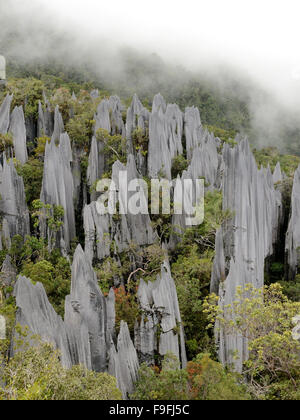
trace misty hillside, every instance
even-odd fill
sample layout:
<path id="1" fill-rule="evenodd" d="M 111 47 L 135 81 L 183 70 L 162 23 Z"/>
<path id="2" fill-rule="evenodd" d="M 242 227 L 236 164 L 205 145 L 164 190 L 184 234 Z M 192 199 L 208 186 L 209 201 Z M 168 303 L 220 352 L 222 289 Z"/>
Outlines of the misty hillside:
<path id="1" fill-rule="evenodd" d="M 158 56 L 143 57 L 124 51 L 122 75 L 110 81 L 80 66 L 40 62 L 28 63 L 8 54 L 7 83 L 0 88 L 0 218 L 0 264 L 2 268 L 0 280 L 0 341 L 6 386 L 0 389 L 0 399 L 69 399 L 280 399 L 299 398 L 299 360 L 296 356 L 299 346 L 292 334 L 292 318 L 299 314 L 300 287 L 298 270 L 299 224 L 299 157 L 281 153 L 274 147 L 256 148 L 238 133 L 254 135 L 249 104 L 249 87 L 226 76 L 226 83 L 213 84 L 210 79 L 167 66 Z M 96 205 L 98 180 L 105 178 L 117 179 L 121 170 L 127 170 L 131 177 L 141 177 L 149 186 L 153 178 L 205 180 L 205 219 L 200 226 L 188 227 L 183 216 L 175 214 L 125 215 L 99 216 Z M 228 307 L 235 308 L 241 319 L 234 326 L 226 321 Z M 216 313 L 216 295 L 220 298 L 219 315 L 220 331 L 213 329 Z M 248 369 L 253 378 L 246 385 L 242 377 Z M 25 347 L 24 354 L 15 350 L 20 340 Z M 35 340 L 43 340 L 33 347 L 23 344 Z M 275 364 L 270 373 L 267 362 L 270 358 Z M 249 295 L 257 311 L 248 306 Z M 265 286 L 265 298 L 257 291 Z M 278 352 L 272 360 L 274 347 Z M 243 335 L 247 329 L 252 335 Z"/>

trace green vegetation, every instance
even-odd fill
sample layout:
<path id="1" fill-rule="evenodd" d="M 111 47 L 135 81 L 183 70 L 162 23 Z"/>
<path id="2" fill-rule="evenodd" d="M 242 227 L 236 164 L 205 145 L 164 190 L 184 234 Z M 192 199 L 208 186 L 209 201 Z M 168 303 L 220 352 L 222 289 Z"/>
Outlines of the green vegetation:
<path id="1" fill-rule="evenodd" d="M 143 156 L 147 156 L 148 152 L 149 134 L 149 129 L 147 128 L 144 130 L 140 129 L 142 128 L 137 128 L 132 132 L 132 136 L 133 146 L 134 147 L 136 151 L 141 151 L 141 152 Z"/>
<path id="2" fill-rule="evenodd" d="M 238 375 L 226 371 L 221 364 L 212 360 L 208 354 L 200 354 L 191 362 L 189 362 L 186 369 L 180 369 L 178 361 L 174 355 L 168 354 L 164 359 L 161 370 L 149 367 L 145 364 L 141 366 L 139 373 L 139 381 L 137 382 L 135 391 L 131 398 L 135 400 L 245 400 L 250 399 L 250 395 L 248 394 L 244 385 L 240 385 L 241 379 Z"/>
<path id="3" fill-rule="evenodd" d="M 107 131 L 103 129 L 99 129 L 96 133 L 96 137 L 98 142 L 100 142 L 103 146 L 103 151 L 105 162 L 105 172 L 111 172 L 112 167 L 114 163 L 118 160 L 126 166 L 127 161 L 126 152 L 126 139 L 119 135 L 113 135 L 115 136 L 110 135 Z"/>
<path id="4" fill-rule="evenodd" d="M 74 115 L 70 118 L 66 124 L 65 128 L 69 135 L 71 140 L 74 145 L 81 148 L 86 152 L 88 152 L 91 139 L 93 134 L 95 121 L 94 116 L 98 104 L 102 98 L 101 96 L 97 101 L 93 101 L 88 92 L 81 89 L 78 96 L 76 101 L 72 99 L 71 105 Z"/>
<path id="5" fill-rule="evenodd" d="M 17 234 L 12 240 L 11 248 L 5 251 L 5 255 L 10 255 L 13 264 L 17 270 L 17 274 L 21 274 L 31 279 L 33 283 L 39 282 L 43 284 L 50 302 L 58 313 L 63 316 L 64 314 L 64 302 L 66 295 L 70 294 L 71 274 L 70 262 L 65 258 L 61 256 L 59 250 L 55 249 L 50 253 L 44 239 L 33 236 L 28 236 L 24 239 Z M 8 303 L 10 311 L 11 300 L 3 302 L 4 307 Z"/>
<path id="6" fill-rule="evenodd" d="M 36 339 L 37 345 L 29 347 L 21 352 L 17 352 L 4 368 L 3 377 L 6 384 L 4 388 L 0 388 L 0 400 L 121 400 L 121 392 L 117 389 L 116 380 L 115 378 L 105 373 L 98 373 L 90 371 L 81 366 L 74 366 L 68 370 L 62 368 L 59 353 L 53 349 L 50 344 L 40 342 Z"/>
<path id="7" fill-rule="evenodd" d="M 288 177 L 293 177 L 295 171 L 298 167 L 300 163 L 300 157 L 293 155 L 280 154 L 279 150 L 275 147 L 270 147 L 268 148 L 264 148 L 260 150 L 254 149 L 253 152 L 254 156 L 259 167 L 261 166 L 267 167 L 269 164 L 271 169 L 273 172 L 278 161 L 281 166 L 281 170 L 285 172 Z"/>
<path id="8" fill-rule="evenodd" d="M 0 153 L 2 153 L 8 150 L 13 147 L 13 138 L 11 133 L 5 134 L 1 134 L 0 132 Z"/>
<path id="9" fill-rule="evenodd" d="M 26 199 L 26 201 L 29 208 L 31 211 L 33 208 L 33 202 L 39 199 L 41 191 L 42 186 L 43 172 L 43 162 L 40 160 L 33 157 L 30 157 L 28 161 L 23 165 L 18 161 L 16 165 L 17 174 L 23 177 Z"/>
<path id="10" fill-rule="evenodd" d="M 188 390 L 188 375 L 186 371 L 180 369 L 178 361 L 174 355 L 170 354 L 165 356 L 161 371 L 153 369 L 144 364 L 141 367 L 139 373 L 139 381 L 137 382 L 135 392 L 130 398 L 134 400 L 185 400 L 189 399 Z"/>
<path id="11" fill-rule="evenodd" d="M 172 178 L 173 179 L 177 178 L 177 176 L 182 174 L 182 172 L 188 168 L 188 162 L 183 155 L 179 155 L 175 157 L 172 162 L 171 172 Z"/>
<path id="12" fill-rule="evenodd" d="M 293 325 L 292 318 L 300 313 L 300 302 L 290 301 L 283 293 L 280 284 L 275 284 L 256 290 L 251 284 L 243 288 L 237 288 L 235 301 L 223 309 L 218 305 L 218 298 L 212 294 L 207 300 L 205 304 L 207 314 L 212 323 L 217 322 L 224 330 L 226 334 L 236 333 L 248 340 L 249 360 L 244 363 L 244 373 L 248 379 L 247 387 L 253 398 L 258 399 L 281 400 L 300 399 L 299 389 L 300 381 L 300 361 L 299 357 L 300 343 L 292 338 Z"/>
<path id="13" fill-rule="evenodd" d="M 183 326 L 185 330 L 187 351 L 189 363 L 186 369 L 181 369 L 173 355 L 167 355 L 161 366 L 161 361 L 155 358 L 157 366 L 142 365 L 133 399 L 182 400 L 300 399 L 299 388 L 299 345 L 291 338 L 292 316 L 299 313 L 300 287 L 299 275 L 292 281 L 284 281 L 284 256 L 268 260 L 266 278 L 267 287 L 262 292 L 253 289 L 237 290 L 237 301 L 222 312 L 213 296 L 208 295 L 215 248 L 215 237 L 217 229 L 233 215 L 222 210 L 222 194 L 218 191 L 207 191 L 205 199 L 205 218 L 203 224 L 174 233 L 171 222 L 173 215 L 151 215 L 152 226 L 158 237 L 157 243 L 142 248 L 130 243 L 129 251 L 118 253 L 112 240 L 109 256 L 100 261 L 94 261 L 100 287 L 106 296 L 112 286 L 115 294 L 116 320 L 116 331 L 119 331 L 121 319 L 126 321 L 133 337 L 135 321 L 141 318 L 137 297 L 137 290 L 141 277 L 147 282 L 155 281 L 165 259 L 162 244 L 171 238 L 178 239 L 178 244 L 170 254 L 171 271 L 176 285 Z M 64 299 L 70 292 L 71 272 L 70 263 L 56 248 L 51 252 L 40 230 L 42 220 L 52 233 L 49 244 L 63 227 L 64 209 L 60 206 L 51 206 L 40 201 L 45 149 L 48 137 L 42 136 L 29 145 L 29 161 L 23 165 L 15 160 L 17 172 L 23 177 L 27 202 L 30 212 L 33 236 L 23 237 L 15 236 L 9 249 L 0 250 L 0 267 L 8 253 L 17 272 L 44 286 L 50 302 L 59 315 L 64 316 Z M 191 105 L 199 106 L 203 126 L 225 143 L 234 146 L 237 131 L 251 132 L 251 117 L 246 96 L 241 94 L 241 86 L 235 86 L 235 94 L 221 93 L 207 81 L 188 76 L 185 83 L 171 74 L 167 84 L 164 76 L 170 71 L 156 56 L 142 64 L 133 57 L 126 62 L 125 70 L 130 76 L 128 84 L 114 85 L 128 106 L 133 89 L 138 92 L 144 105 L 149 109 L 153 94 L 160 91 L 169 102 L 177 102 L 182 109 Z M 43 91 L 49 99 L 51 111 L 58 105 L 74 150 L 78 153 L 82 174 L 82 196 L 86 185 L 86 174 L 91 141 L 95 128 L 94 116 L 101 100 L 109 95 L 99 81 L 61 68 L 52 72 L 38 67 L 34 71 L 34 77 L 19 78 L 21 70 L 13 66 L 15 77 L 8 80 L 7 86 L 0 91 L 0 103 L 7 93 L 14 93 L 13 106 L 23 104 L 26 118 L 36 122 L 39 100 L 45 107 Z M 4 372 L 6 387 L 0 391 L 0 399 L 121 399 L 114 379 L 107 375 L 90 372 L 79 366 L 66 370 L 61 368 L 59 354 L 47 344 L 39 343 L 35 348 L 27 348 L 9 361 Z M 245 365 L 243 378 L 222 366 L 216 359 L 213 325 L 216 320 L 228 331 L 246 335 L 249 341 L 250 359 Z M 281 192 L 286 219 L 289 213 L 293 174 L 300 163 L 300 157 L 282 154 L 278 149 L 271 147 L 253 151 L 257 164 L 274 169 L 278 161 L 288 177 L 276 186 Z M 95 135 L 105 159 L 104 177 L 110 177 L 113 164 L 118 160 L 126 164 L 126 140 L 120 135 L 112 135 L 101 128 Z M 7 339 L 1 342 L 0 353 L 5 355 L 9 347 L 16 309 L 11 287 L 4 287 L 0 280 L 0 314 L 5 316 L 7 324 Z M 132 132 L 133 147 L 146 159 L 148 151 L 149 131 L 147 126 L 144 131 L 138 128 Z M 188 168 L 189 162 L 184 155 L 175 157 L 172 162 L 172 179 Z M 10 133 L 0 136 L 0 153 L 9 150 L 13 144 Z M 225 311 L 236 314 L 236 323 L 228 323 Z M 92 88 L 99 88 L 100 94 L 96 100 L 88 94 Z M 81 208 L 77 208 L 76 224 L 82 227 Z M 118 225 L 120 218 L 119 214 L 113 216 L 114 225 Z M 281 283 L 282 289 L 273 282 Z M 150 185 L 150 180 L 145 177 L 145 181 Z"/>
<path id="14" fill-rule="evenodd" d="M 43 97 L 43 92 L 45 89 L 44 83 L 40 80 L 31 77 L 27 78 L 13 78 L 8 80 L 5 91 L 3 91 L 2 96 L 7 93 L 13 94 L 13 99 L 12 106 L 23 106 L 26 117 L 36 118 L 38 114 L 38 103 Z"/>
<path id="15" fill-rule="evenodd" d="M 218 137 L 223 143 L 227 143 L 233 146 L 237 143 L 234 140 L 237 134 L 237 133 L 235 130 L 231 129 L 232 130 L 227 130 L 217 127 L 210 125 L 206 125 L 204 126 L 208 131 L 213 133 L 215 137 Z"/>

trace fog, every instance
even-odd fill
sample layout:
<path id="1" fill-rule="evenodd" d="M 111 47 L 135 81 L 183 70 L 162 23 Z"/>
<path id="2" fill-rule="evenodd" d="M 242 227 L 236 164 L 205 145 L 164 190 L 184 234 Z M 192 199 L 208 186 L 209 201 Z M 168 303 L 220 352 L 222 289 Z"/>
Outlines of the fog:
<path id="1" fill-rule="evenodd" d="M 299 22 L 300 2 L 295 0 L 150 0 L 117 0 L 111 1 L 89 0 L 0 0 L 0 39 L 11 32 L 22 33 L 22 42 L 12 47 L 13 53 L 28 60 L 43 56 L 47 58 L 57 55 L 76 61 L 85 60 L 90 62 L 96 70 L 111 76 L 122 72 L 122 62 L 119 58 L 119 49 L 130 48 L 141 54 L 157 53 L 164 62 L 174 66 L 180 66 L 194 72 L 204 72 L 222 85 L 219 75 L 220 69 L 227 68 L 231 73 L 252 81 L 260 88 L 268 93 L 268 103 L 262 103 L 261 98 L 251 97 L 250 105 L 253 112 L 253 124 L 270 132 L 269 136 L 276 136 L 280 119 L 277 106 L 284 107 L 291 115 L 291 121 L 297 119 L 300 102 L 300 54 L 299 50 L 300 28 Z M 63 33 L 64 42 L 59 41 Z"/>

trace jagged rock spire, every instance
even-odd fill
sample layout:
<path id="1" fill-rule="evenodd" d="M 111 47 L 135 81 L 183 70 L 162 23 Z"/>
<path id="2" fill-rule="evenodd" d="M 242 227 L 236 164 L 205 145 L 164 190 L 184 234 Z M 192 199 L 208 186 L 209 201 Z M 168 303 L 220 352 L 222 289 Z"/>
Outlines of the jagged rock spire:
<path id="1" fill-rule="evenodd" d="M 188 107 L 185 111 L 184 121 L 185 123 L 185 135 L 186 141 L 187 159 L 191 159 L 193 155 L 193 151 L 199 144 L 201 137 L 201 132 L 202 128 L 199 110 L 195 107 Z"/>
<path id="2" fill-rule="evenodd" d="M 13 95 L 10 95 L 8 94 L 5 99 L 1 105 L 0 110 L 0 134 L 6 134 L 8 130 L 10 121 L 10 109 L 13 97 Z"/>
<path id="3" fill-rule="evenodd" d="M 184 334 L 179 307 L 175 284 L 171 274 L 169 263 L 167 260 L 162 264 L 160 274 L 158 274 L 156 281 L 147 283 L 141 278 L 138 290 L 138 297 L 142 313 L 142 318 L 140 324 L 137 322 L 135 326 L 135 344 L 137 349 L 141 356 L 141 358 L 149 363 L 154 363 L 154 354 L 156 350 L 162 357 L 171 351 L 181 362 L 184 368 L 187 362 L 185 348 Z M 158 329 L 160 332 L 159 339 L 157 339 L 158 335 Z"/>
<path id="4" fill-rule="evenodd" d="M 23 179 L 17 174 L 13 160 L 9 160 L 8 163 L 4 155 L 3 170 L 0 166 L 0 211 L 3 215 L 2 228 L 2 237 L 11 238 L 16 235 L 19 235 L 23 238 L 30 233 L 29 214 L 26 203 Z"/>
<path id="5" fill-rule="evenodd" d="M 54 142 L 58 142 L 60 139 L 60 135 L 64 133 L 64 125 L 62 116 L 59 110 L 59 106 L 58 105 L 55 107 L 54 120 L 54 128 L 51 140 Z"/>
<path id="6" fill-rule="evenodd" d="M 93 256 L 100 260 L 109 255 L 110 251 L 110 246 L 113 240 L 119 253 L 127 249 L 131 243 L 138 245 L 149 245 L 154 242 L 155 236 L 151 225 L 151 221 L 148 214 L 138 214 L 134 215 L 130 213 L 116 215 L 115 219 L 108 214 L 102 216 L 97 210 L 96 202 L 93 202 L 89 205 L 85 206 L 84 212 L 85 248 L 89 259 L 92 260 Z M 126 167 L 118 161 L 114 163 L 112 170 L 112 178 L 115 183 L 116 189 L 119 193 L 119 203 L 120 207 L 125 209 L 133 193 L 126 190 L 131 180 L 140 178 L 136 168 L 135 161 L 133 156 L 129 155 Z M 127 174 L 127 183 L 122 188 L 119 182 L 119 173 L 122 171 Z M 145 203 L 147 203 L 146 197 L 144 196 Z"/>
<path id="7" fill-rule="evenodd" d="M 72 160 L 72 155 L 69 136 L 65 133 L 60 136 L 60 142 L 59 146 L 56 146 L 53 136 L 51 142 L 46 144 L 44 164 L 44 169 L 42 189 L 40 198 L 43 203 L 60 206 L 64 207 L 64 223 L 60 233 L 61 238 L 55 238 L 61 242 L 58 245 L 59 247 L 69 249 L 71 241 L 75 238 L 76 234 L 75 229 L 74 196 L 74 190 L 73 177 L 70 164 Z M 47 231 L 47 226 L 42 224 L 41 229 L 44 236 L 50 238 L 51 233 Z M 53 243 L 48 245 L 52 247 Z"/>
<path id="8" fill-rule="evenodd" d="M 292 190 L 291 205 L 291 213 L 288 228 L 286 235 L 286 242 L 285 247 L 287 255 L 288 269 L 288 275 L 289 279 L 294 279 L 296 274 L 299 267 L 299 258 L 300 236 L 300 165 L 295 172 L 293 186 Z"/>
<path id="9" fill-rule="evenodd" d="M 12 133 L 14 146 L 14 152 L 16 159 L 20 161 L 24 165 L 28 159 L 28 155 L 26 141 L 26 130 L 24 114 L 22 106 L 15 108 L 11 116 L 9 131 Z"/>
<path id="10" fill-rule="evenodd" d="M 148 173 L 149 177 L 156 177 L 159 175 L 166 177 L 167 179 L 171 179 L 171 173 L 172 159 L 177 155 L 182 153 L 182 143 L 183 117 L 182 113 L 177 105 L 169 105 L 167 106 L 162 96 L 159 94 L 154 97 L 152 111 L 149 122 L 149 139 L 148 162 Z"/>
<path id="11" fill-rule="evenodd" d="M 26 277 L 19 276 L 16 284 L 14 293 L 16 298 L 16 304 L 18 309 L 16 315 L 16 324 L 24 328 L 28 327 L 31 334 L 40 336 L 42 340 L 51 343 L 55 348 L 60 350 L 62 357 L 62 362 L 63 366 L 68 368 L 72 365 L 65 325 L 61 317 L 57 315 L 52 306 L 49 302 L 44 288 L 42 284 L 38 283 L 35 285 Z M 12 357 L 14 353 L 14 346 L 12 346 Z M 30 333 L 28 338 L 30 341 Z"/>
<path id="12" fill-rule="evenodd" d="M 51 107 L 50 103 L 44 93 L 44 106 L 45 110 L 44 110 L 42 105 L 40 101 L 39 100 L 38 107 L 38 122 L 37 131 L 38 137 L 42 137 L 44 136 L 51 137 L 53 133 L 54 129 L 54 121 L 53 114 L 51 111 Z"/>
<path id="13" fill-rule="evenodd" d="M 119 335 L 117 341 L 117 351 L 114 344 L 115 334 L 114 328 L 115 323 L 114 293 L 112 289 L 108 296 L 104 297 L 98 285 L 97 277 L 79 244 L 75 252 L 72 267 L 71 293 L 65 300 L 65 322 L 58 316 L 49 302 L 42 283 L 33 284 L 27 277 L 19 276 L 14 292 L 16 299 L 17 310 L 16 323 L 24 327 L 28 327 L 30 333 L 40 336 L 43 341 L 49 342 L 56 348 L 60 350 L 62 356 L 61 360 L 64 367 L 69 368 L 73 365 L 81 364 L 90 369 L 101 372 L 108 372 L 116 376 L 118 383 L 125 399 L 133 390 L 133 386 L 136 381 L 139 365 L 136 351 L 131 340 L 127 324 L 122 321 Z M 12 356 L 15 350 L 12 345 Z"/>
<path id="14" fill-rule="evenodd" d="M 247 140 L 242 140 L 236 147 L 232 148 L 225 144 L 223 150 L 224 169 L 223 186 L 223 209 L 232 212 L 232 219 L 227 221 L 217 236 L 216 245 L 216 253 L 213 270 L 211 287 L 214 292 L 219 288 L 220 304 L 223 308 L 233 303 L 236 293 L 237 286 L 243 287 L 250 284 L 257 288 L 264 286 L 264 268 L 265 258 L 273 254 L 273 245 L 277 238 L 278 228 L 281 217 L 281 194 L 275 190 L 271 171 L 263 168 L 258 170 Z M 241 337 L 234 335 L 226 335 L 221 331 L 218 336 L 219 350 L 219 357 L 224 364 L 234 364 L 237 370 L 241 371 L 243 362 L 248 358 L 247 341 Z M 239 359 L 233 357 L 234 351 L 238 351 Z M 225 271 L 229 274 L 224 278 Z M 225 261 L 227 261 L 225 270 Z"/>

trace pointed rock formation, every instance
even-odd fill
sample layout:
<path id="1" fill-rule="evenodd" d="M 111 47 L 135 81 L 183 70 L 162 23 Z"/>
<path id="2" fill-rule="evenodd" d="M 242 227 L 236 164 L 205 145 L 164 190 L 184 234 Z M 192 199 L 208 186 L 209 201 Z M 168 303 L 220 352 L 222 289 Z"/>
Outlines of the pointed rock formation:
<path id="1" fill-rule="evenodd" d="M 124 138 L 126 134 L 125 128 L 125 125 L 122 116 L 124 109 L 118 96 L 111 96 L 109 99 L 109 107 L 111 126 L 111 134 L 114 135 L 121 134 Z"/>
<path id="2" fill-rule="evenodd" d="M 65 322 L 58 316 L 49 302 L 42 284 L 38 283 L 35 285 L 25 277 L 19 276 L 14 292 L 16 299 L 17 308 L 16 323 L 24 327 L 28 327 L 31 333 L 40 336 L 42 340 L 50 343 L 56 348 L 60 350 L 62 356 L 61 360 L 64 367 L 69 368 L 73 365 L 82 364 L 87 368 L 100 372 L 108 372 L 116 376 L 119 385 L 125 399 L 133 390 L 133 386 L 137 379 L 139 365 L 136 351 L 131 340 L 127 324 L 122 321 L 116 349 L 113 341 L 115 336 L 115 299 L 113 289 L 105 299 L 98 285 L 97 277 L 79 244 L 75 252 L 72 268 L 71 294 L 65 300 Z M 12 356 L 14 351 L 12 345 Z M 30 333 L 28 338 L 30 342 Z"/>
<path id="3" fill-rule="evenodd" d="M 4 317 L 5 316 L 0 315 L 0 340 L 5 340 L 6 338 L 6 321 Z"/>
<path id="4" fill-rule="evenodd" d="M 165 261 L 158 276 L 156 281 L 147 283 L 141 278 L 138 293 L 138 298 L 142 312 L 142 317 L 140 325 L 136 324 L 135 329 L 135 345 L 143 361 L 150 363 L 154 363 L 154 354 L 156 350 L 162 356 L 170 352 L 176 355 L 181 362 L 182 366 L 185 367 L 187 362 L 185 348 L 184 334 L 179 307 L 176 289 L 174 281 L 171 275 L 169 263 Z"/>
<path id="5" fill-rule="evenodd" d="M 289 279 L 294 279 L 298 271 L 300 258 L 299 252 L 300 242 L 300 165 L 295 172 L 293 186 L 292 190 L 291 205 L 291 214 L 289 222 L 288 229 L 286 235 L 286 242 L 285 247 L 287 255 L 288 271 L 288 275 Z"/>
<path id="6" fill-rule="evenodd" d="M 273 180 L 274 184 L 279 183 L 277 182 L 282 182 L 283 178 L 283 175 L 281 169 L 280 163 L 278 162 L 275 167 L 273 174 Z"/>
<path id="7" fill-rule="evenodd" d="M 62 116 L 59 110 L 59 106 L 58 105 L 55 107 L 54 120 L 54 128 L 51 140 L 54 142 L 58 142 L 60 139 L 60 135 L 64 133 L 64 125 L 63 121 Z"/>
<path id="8" fill-rule="evenodd" d="M 30 233 L 29 214 L 26 203 L 23 179 L 17 174 L 13 160 L 7 161 L 4 156 L 3 171 L 0 167 L 0 213 L 2 213 L 2 231 L 1 238 L 12 238 L 16 235 L 19 235 L 23 238 Z"/>
<path id="9" fill-rule="evenodd" d="M 75 239 L 76 235 L 75 228 L 74 197 L 74 190 L 73 177 L 70 163 L 72 160 L 72 155 L 69 136 L 65 133 L 60 136 L 60 146 L 56 146 L 53 136 L 50 143 L 46 144 L 44 164 L 44 169 L 42 189 L 40 198 L 43 203 L 53 205 L 64 207 L 64 222 L 63 226 L 56 236 L 55 241 L 59 247 L 69 250 L 71 241 Z M 50 240 L 51 233 L 43 221 L 41 228 L 42 234 Z M 49 243 L 51 249 L 54 244 Z"/>
<path id="10" fill-rule="evenodd" d="M 111 337 L 108 331 L 111 331 L 112 321 L 110 316 L 110 326 L 108 330 L 106 301 L 97 283 L 97 277 L 80 246 L 75 251 L 72 268 L 72 275 L 71 294 L 66 298 L 65 319 L 72 354 L 75 358 L 73 364 L 80 363 L 97 372 L 105 372 L 107 365 L 107 355 L 110 345 Z"/>
<path id="11" fill-rule="evenodd" d="M 39 100 L 38 111 L 38 118 L 37 133 L 38 137 L 41 137 L 46 136 L 50 138 L 52 136 L 54 129 L 54 125 L 53 114 L 51 111 L 51 106 L 44 94 L 44 101 L 45 105 L 44 106 L 45 110 L 44 110 L 42 105 L 40 101 Z"/>
<path id="12" fill-rule="evenodd" d="M 15 108 L 11 116 L 9 131 L 12 133 L 14 146 L 14 153 L 17 160 L 21 162 L 22 165 L 26 163 L 28 159 L 27 147 L 26 142 L 26 131 L 25 120 L 22 106 Z"/>
<path id="13" fill-rule="evenodd" d="M 65 326 L 62 319 L 58 316 L 49 302 L 44 288 L 41 283 L 33 284 L 30 280 L 25 277 L 19 276 L 16 284 L 14 293 L 16 298 L 17 311 L 16 316 L 16 325 L 19 325 L 24 328 L 28 327 L 31 334 L 40 336 L 42 340 L 51 343 L 55 348 L 60 350 L 62 365 L 67 368 L 72 367 L 67 336 Z M 14 353 L 14 350 L 12 350 L 12 357 Z M 28 338 L 30 341 L 30 334 Z"/>
<path id="14" fill-rule="evenodd" d="M 117 252 L 125 251 L 131 243 L 138 245 L 149 245 L 153 243 L 155 238 L 149 215 L 139 213 L 134 215 L 129 211 L 127 212 L 128 203 L 135 193 L 128 191 L 128 186 L 131 181 L 140 177 L 136 169 L 134 157 L 129 155 L 126 167 L 118 161 L 114 163 L 112 170 L 112 178 L 118 192 L 119 209 L 124 209 L 124 214 L 119 213 L 113 216 L 108 214 L 102 215 L 97 211 L 97 206 L 95 202 L 85 207 L 84 212 L 85 247 L 88 258 L 91 262 L 93 256 L 100 260 L 109 255 L 112 241 L 114 240 Z M 142 205 L 148 209 L 146 196 L 141 187 Z M 119 177 L 120 172 L 126 173 L 127 179 L 123 176 Z M 120 183 L 121 178 L 122 186 Z"/>
<path id="15" fill-rule="evenodd" d="M 10 109 L 13 97 L 13 95 L 10 95 L 8 94 L 3 102 L 0 107 L 0 134 L 6 134 L 8 130 L 10 121 Z"/>
<path id="16" fill-rule="evenodd" d="M 187 157 L 189 161 L 193 157 L 193 150 L 199 146 L 199 142 L 201 138 L 201 134 L 202 128 L 199 110 L 195 107 L 188 107 L 185 111 L 185 115 L 184 119 L 185 125 L 185 133 L 186 143 Z"/>
<path id="17" fill-rule="evenodd" d="M 224 169 L 223 188 L 223 209 L 232 212 L 232 219 L 226 222 L 217 236 L 216 245 L 216 253 L 212 277 L 211 289 L 215 291 L 219 288 L 220 304 L 223 308 L 233 303 L 236 295 L 237 286 L 245 287 L 248 283 L 260 289 L 264 283 L 264 266 L 266 257 L 273 254 L 273 245 L 277 240 L 278 228 L 281 217 L 281 194 L 275 190 L 271 170 L 262 168 L 258 170 L 247 140 L 242 140 L 236 147 L 232 148 L 225 144 L 223 150 Z M 218 336 L 220 360 L 225 364 L 233 364 L 237 370 L 241 371 L 243 362 L 248 358 L 246 339 L 233 335 L 225 335 L 222 330 Z M 239 358 L 235 359 L 232 354 L 237 351 Z M 229 274 L 224 279 L 224 273 Z"/>
<path id="18" fill-rule="evenodd" d="M 105 163 L 103 149 L 103 144 L 100 142 L 98 142 L 95 136 L 93 136 L 91 146 L 89 157 L 89 163 L 87 171 L 87 183 L 89 187 L 90 187 L 94 187 L 95 183 L 101 178 L 104 172 Z M 96 191 L 92 188 L 91 195 L 91 201 L 95 201 L 97 197 Z"/>
<path id="19" fill-rule="evenodd" d="M 95 123 L 95 132 L 96 134 L 97 130 L 102 129 L 107 130 L 109 134 L 111 133 L 110 112 L 110 107 L 109 100 L 105 99 L 103 100 L 102 100 L 98 106 L 97 111 L 94 118 L 96 122 Z"/>
<path id="20" fill-rule="evenodd" d="M 4 287 L 13 286 L 15 285 L 17 272 L 15 267 L 12 264 L 10 255 L 6 255 L 6 257 L 2 265 L 2 268 L 0 274 L 0 285 L 1 283 Z"/>
<path id="21" fill-rule="evenodd" d="M 138 128 L 142 130 L 143 134 L 146 134 L 146 131 L 149 127 L 149 121 L 150 113 L 142 104 L 139 99 L 136 93 L 133 97 L 132 102 L 130 106 L 127 111 L 126 126 L 127 151 L 127 155 L 135 153 L 132 142 L 132 133 Z"/>
<path id="22" fill-rule="evenodd" d="M 171 170 L 173 158 L 182 153 L 183 149 L 182 144 L 183 120 L 183 116 L 178 106 L 176 105 L 170 105 L 166 106 L 165 102 L 160 94 L 154 97 L 152 112 L 150 115 L 149 126 L 149 138 L 148 161 L 148 174 L 150 178 L 154 178 L 160 176 L 171 180 Z"/>
<path id="23" fill-rule="evenodd" d="M 117 378 L 118 386 L 122 393 L 123 399 L 127 399 L 130 394 L 134 391 L 134 385 L 138 378 L 138 374 L 139 364 L 136 350 L 131 340 L 127 323 L 121 320 L 120 331 L 117 343 L 117 352 L 113 343 L 110 350 L 109 367 L 109 373 Z"/>

